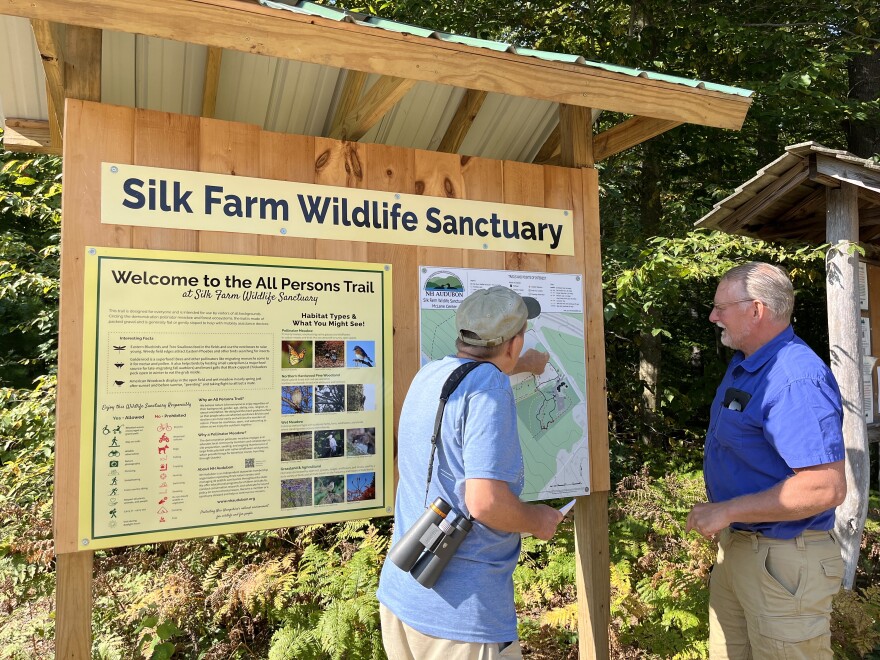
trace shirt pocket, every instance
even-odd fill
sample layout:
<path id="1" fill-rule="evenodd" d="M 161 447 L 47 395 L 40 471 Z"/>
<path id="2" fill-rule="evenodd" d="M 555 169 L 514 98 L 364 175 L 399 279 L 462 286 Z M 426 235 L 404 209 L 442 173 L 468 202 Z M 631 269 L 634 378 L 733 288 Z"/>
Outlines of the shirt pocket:
<path id="1" fill-rule="evenodd" d="M 762 427 L 752 416 L 748 411 L 737 411 L 722 407 L 719 413 L 718 422 L 715 428 L 715 434 L 719 443 L 723 446 L 735 449 L 739 449 L 766 443 Z"/>

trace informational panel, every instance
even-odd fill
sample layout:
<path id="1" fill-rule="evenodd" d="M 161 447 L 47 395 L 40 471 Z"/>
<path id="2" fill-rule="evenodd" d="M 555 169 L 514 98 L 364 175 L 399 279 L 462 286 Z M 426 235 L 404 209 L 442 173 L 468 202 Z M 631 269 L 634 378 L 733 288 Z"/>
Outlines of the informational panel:
<path id="1" fill-rule="evenodd" d="M 565 274 L 420 266 L 421 321 L 421 355 L 423 363 L 454 353 L 456 336 L 455 311 L 462 300 L 473 291 L 496 285 L 507 286 L 524 296 L 534 297 L 541 306 L 541 313 L 529 323 L 523 350 L 534 349 L 549 354 L 549 363 L 542 374 L 517 374 L 511 377 L 518 415 L 518 428 L 525 464 L 525 485 L 521 498 L 530 501 L 589 493 L 590 481 L 589 460 L 582 279 L 580 275 Z"/>
<path id="2" fill-rule="evenodd" d="M 865 393 L 865 410 L 866 420 L 868 424 L 880 423 L 880 407 L 878 381 L 877 361 L 876 352 L 880 346 L 880 286 L 880 267 L 875 263 L 859 262 L 859 294 L 861 314 L 860 323 L 860 335 L 863 354 L 866 358 L 863 363 L 863 389 Z M 871 406 L 866 402 L 869 396 L 871 400 Z M 866 370 L 870 373 L 870 377 L 865 375 Z"/>
<path id="3" fill-rule="evenodd" d="M 392 504 L 391 268 L 376 264 L 90 247 L 86 250 L 80 470 L 80 548 L 90 549 L 389 514 Z"/>

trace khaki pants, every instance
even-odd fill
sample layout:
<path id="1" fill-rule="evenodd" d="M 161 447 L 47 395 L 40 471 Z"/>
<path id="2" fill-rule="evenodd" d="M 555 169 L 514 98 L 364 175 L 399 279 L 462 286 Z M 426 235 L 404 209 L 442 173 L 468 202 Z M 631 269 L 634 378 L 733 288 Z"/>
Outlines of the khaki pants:
<path id="1" fill-rule="evenodd" d="M 728 529 L 721 533 L 718 556 L 710 581 L 710 660 L 767 660 L 774 659 L 797 660 L 829 660 L 833 657 L 830 644 L 830 618 L 832 598 L 839 590 L 843 573 L 843 565 L 838 544 L 830 532 L 808 531 L 796 539 L 780 540 Z"/>
<path id="2" fill-rule="evenodd" d="M 473 643 L 443 639 L 424 635 L 404 623 L 381 603 L 380 610 L 383 644 L 389 660 L 501 660 L 522 658 L 519 642 L 515 640 L 502 650 L 500 644 L 482 643 Z"/>

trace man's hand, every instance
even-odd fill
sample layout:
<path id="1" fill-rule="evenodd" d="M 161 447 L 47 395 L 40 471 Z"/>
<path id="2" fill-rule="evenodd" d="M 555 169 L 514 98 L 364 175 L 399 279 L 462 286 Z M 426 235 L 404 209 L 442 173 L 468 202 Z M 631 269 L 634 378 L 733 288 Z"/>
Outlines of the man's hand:
<path id="1" fill-rule="evenodd" d="M 535 528 L 532 534 L 537 538 L 548 541 L 553 537 L 559 524 L 564 518 L 563 514 L 555 508 L 542 504 L 534 505 Z"/>
<path id="2" fill-rule="evenodd" d="M 720 531 L 729 526 L 730 522 L 727 517 L 726 508 L 723 503 L 699 503 L 694 506 L 688 516 L 686 526 L 686 532 L 694 530 L 706 538 L 711 539 Z"/>
<path id="3" fill-rule="evenodd" d="M 549 354 L 532 349 L 527 349 L 519 358 L 511 374 L 530 372 L 536 375 L 542 374 L 546 367 L 549 361 Z"/>
<path id="4" fill-rule="evenodd" d="M 841 461 L 804 468 L 796 468 L 793 475 L 767 490 L 737 497 L 723 502 L 698 504 L 693 507 L 687 519 L 686 531 L 694 530 L 709 538 L 732 523 L 757 523 L 769 521 L 787 521 L 804 519 L 840 505 L 844 500 L 846 492 L 845 463 Z"/>

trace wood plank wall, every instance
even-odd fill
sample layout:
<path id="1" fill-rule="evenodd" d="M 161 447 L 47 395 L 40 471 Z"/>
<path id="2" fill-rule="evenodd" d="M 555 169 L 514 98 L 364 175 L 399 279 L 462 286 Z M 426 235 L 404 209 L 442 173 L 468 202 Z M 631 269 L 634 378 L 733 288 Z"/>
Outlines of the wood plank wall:
<path id="1" fill-rule="evenodd" d="M 81 392 L 84 247 L 89 245 L 390 263 L 393 267 L 394 369 L 394 425 L 396 430 L 401 405 L 412 378 L 419 366 L 418 265 L 526 270 L 584 274 L 592 492 L 609 490 L 609 475 L 601 281 L 599 257 L 598 183 L 594 170 L 529 165 L 392 147 L 265 132 L 250 125 L 69 100 L 66 121 L 62 239 L 62 278 L 56 484 L 56 549 L 60 554 L 77 550 L 77 514 Z M 102 225 L 100 221 L 100 164 L 104 161 L 408 193 L 573 209 L 575 255 L 570 257 L 409 246 L 212 232 Z"/>

